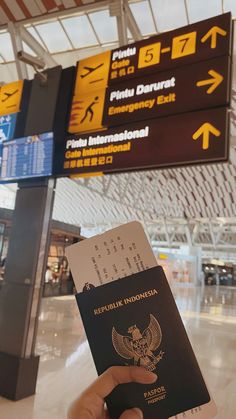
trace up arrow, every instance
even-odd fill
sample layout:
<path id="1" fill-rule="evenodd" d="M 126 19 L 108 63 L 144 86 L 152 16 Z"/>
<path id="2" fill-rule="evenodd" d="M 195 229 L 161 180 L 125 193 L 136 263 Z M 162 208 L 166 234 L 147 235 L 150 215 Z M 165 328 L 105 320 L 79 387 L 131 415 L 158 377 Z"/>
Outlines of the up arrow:
<path id="1" fill-rule="evenodd" d="M 213 26 L 201 39 L 202 44 L 203 43 L 207 41 L 209 37 L 210 39 L 211 37 L 211 49 L 215 49 L 217 44 L 217 35 L 226 36 L 227 34 L 227 32 L 222 29 L 221 28 L 217 26 Z"/>
<path id="2" fill-rule="evenodd" d="M 210 86 L 207 90 L 207 94 L 211 94 L 220 84 L 223 80 L 223 76 L 212 69 L 213 70 L 209 70 L 208 73 L 212 78 L 204 80 L 199 81 L 195 84 L 199 87 L 207 85 L 211 85 Z"/>
<path id="3" fill-rule="evenodd" d="M 221 133 L 218 129 L 217 129 L 211 124 L 207 122 L 206 122 L 193 134 L 192 138 L 196 141 L 199 137 L 203 136 L 202 148 L 205 150 L 209 148 L 209 141 L 210 133 L 211 133 L 217 137 L 219 137 Z"/>

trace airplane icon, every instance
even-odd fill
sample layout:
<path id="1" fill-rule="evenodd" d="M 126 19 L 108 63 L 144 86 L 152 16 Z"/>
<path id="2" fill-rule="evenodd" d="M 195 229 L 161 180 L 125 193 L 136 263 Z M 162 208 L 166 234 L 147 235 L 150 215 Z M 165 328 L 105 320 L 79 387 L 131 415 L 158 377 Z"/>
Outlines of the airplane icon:
<path id="1" fill-rule="evenodd" d="M 2 102 L 4 102 L 10 98 L 12 96 L 18 92 L 18 89 L 16 90 L 15 91 L 11 93 L 6 93 L 8 92 L 2 93 L 7 97 L 3 99 L 2 98 Z"/>
<path id="2" fill-rule="evenodd" d="M 80 75 L 81 78 L 87 77 L 88 75 L 92 73 L 99 68 L 105 64 L 103 63 L 99 64 L 98 66 L 94 67 L 84 66 L 84 70 L 86 70 L 86 73 Z"/>

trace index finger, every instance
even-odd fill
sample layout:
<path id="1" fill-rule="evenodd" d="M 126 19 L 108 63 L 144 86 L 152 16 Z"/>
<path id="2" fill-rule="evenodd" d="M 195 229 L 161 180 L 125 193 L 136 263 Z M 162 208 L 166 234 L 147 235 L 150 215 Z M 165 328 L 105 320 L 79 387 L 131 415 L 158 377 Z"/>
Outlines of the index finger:
<path id="1" fill-rule="evenodd" d="M 86 391 L 86 393 L 92 393 L 103 399 L 111 393 L 111 392 L 117 385 L 127 383 L 134 382 L 144 384 L 150 384 L 155 382 L 157 378 L 156 374 L 148 371 L 142 367 L 128 366 L 115 366 L 108 369 L 101 375 L 98 378 Z"/>

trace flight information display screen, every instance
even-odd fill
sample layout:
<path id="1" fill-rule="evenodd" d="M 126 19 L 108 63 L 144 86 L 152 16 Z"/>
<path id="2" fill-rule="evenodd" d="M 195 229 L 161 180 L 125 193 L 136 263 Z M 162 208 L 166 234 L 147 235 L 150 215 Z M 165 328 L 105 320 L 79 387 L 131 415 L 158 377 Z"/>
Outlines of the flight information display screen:
<path id="1" fill-rule="evenodd" d="M 49 176 L 52 175 L 53 142 L 53 133 L 51 132 L 37 135 L 29 136 L 8 141 L 3 142 L 2 165 L 1 170 L 1 180 L 4 181 L 17 180 L 35 177 Z"/>

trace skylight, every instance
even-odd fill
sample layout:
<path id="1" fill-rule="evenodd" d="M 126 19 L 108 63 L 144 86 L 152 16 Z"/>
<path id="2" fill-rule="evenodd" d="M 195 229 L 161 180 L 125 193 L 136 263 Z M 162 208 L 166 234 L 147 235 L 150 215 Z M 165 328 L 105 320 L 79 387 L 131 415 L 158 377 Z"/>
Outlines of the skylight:
<path id="1" fill-rule="evenodd" d="M 7 32 L 2 32 L 4 33 L 0 33 L 0 58 L 1 62 L 7 61 L 7 62 L 15 60 L 12 46 L 10 34 Z"/>
<path id="2" fill-rule="evenodd" d="M 75 48 L 81 48 L 89 46 L 96 45 L 98 42 L 96 38 L 95 34 L 89 21 L 87 17 L 88 16 L 82 15 L 84 16 L 80 16 L 69 18 L 67 18 L 61 19 L 61 22 L 67 32 L 68 36 L 70 37 L 71 41 Z"/>
<path id="3" fill-rule="evenodd" d="M 50 53 L 54 53 L 62 51 L 70 50 L 73 48 L 72 47 L 63 29 L 61 24 L 59 22 L 55 21 L 56 22 L 51 22 L 43 24 L 40 24 L 36 25 L 36 27 L 38 31 L 44 42 L 45 42 Z"/>
<path id="4" fill-rule="evenodd" d="M 222 13 L 222 0 L 201 1 L 197 0 L 188 0 L 188 9 L 190 21 L 191 23 L 206 19 L 220 14 Z"/>
<path id="5" fill-rule="evenodd" d="M 153 19 L 149 5 L 149 2 L 146 0 L 139 3 L 131 3 L 130 6 L 131 10 L 138 25 L 143 36 L 147 36 L 146 35 L 155 33 L 156 31 Z"/>
<path id="6" fill-rule="evenodd" d="M 153 11 L 155 18 L 158 31 L 161 32 L 171 30 L 183 26 L 187 25 L 187 19 L 185 7 L 183 0 L 150 0 Z"/>
<path id="7" fill-rule="evenodd" d="M 118 41 L 118 35 L 116 22 L 116 18 L 114 17 L 110 17 L 108 10 L 103 10 L 105 11 L 93 12 L 95 13 L 90 13 L 89 16 L 98 36 L 101 43 L 109 43 L 113 42 Z"/>

